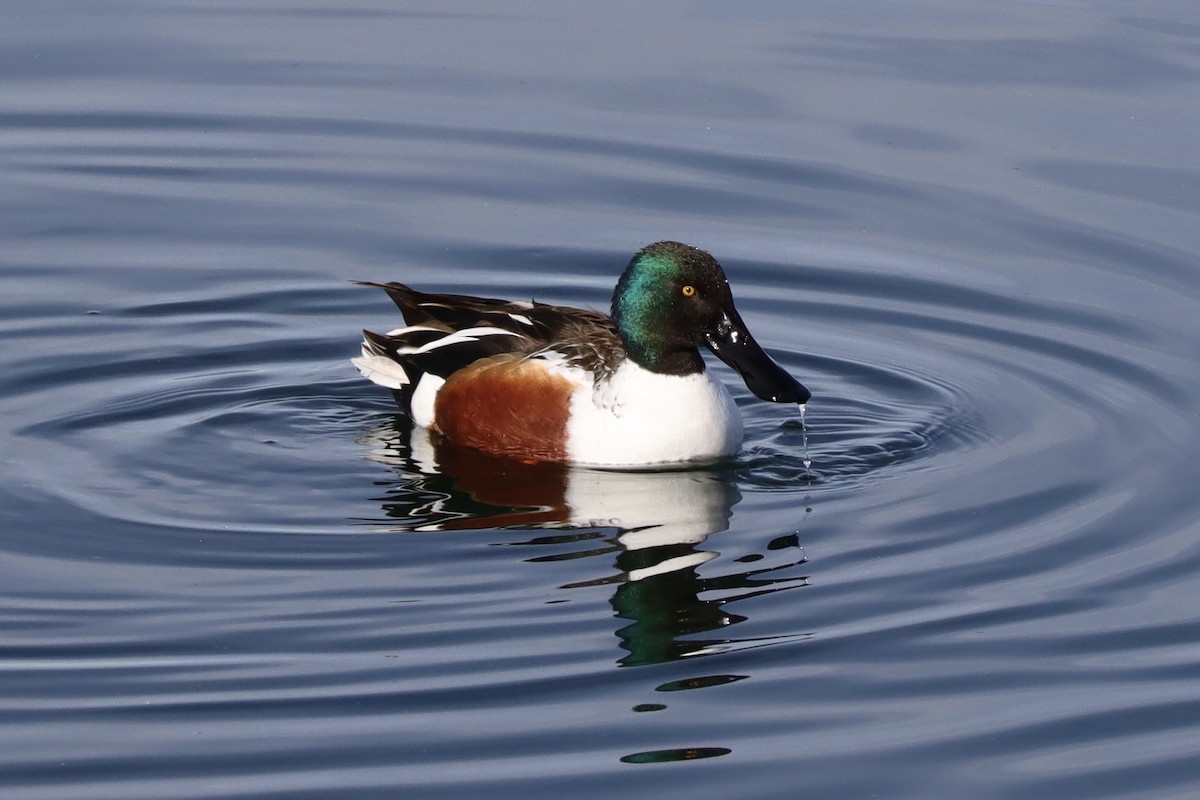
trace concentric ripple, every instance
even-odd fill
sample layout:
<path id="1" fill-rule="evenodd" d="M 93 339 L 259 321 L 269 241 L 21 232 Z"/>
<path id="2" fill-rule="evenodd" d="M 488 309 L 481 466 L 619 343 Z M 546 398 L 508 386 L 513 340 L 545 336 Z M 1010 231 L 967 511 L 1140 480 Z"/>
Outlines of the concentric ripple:
<path id="1" fill-rule="evenodd" d="M 40 800 L 297 798 L 776 797 L 1191 799 L 1200 791 L 1197 659 L 1200 289 L 1195 230 L 1196 20 L 1189 4 L 1139 3 L 1136 18 L 1064 4 L 651 4 L 625 16 L 603 4 L 439 7 L 372 3 L 13 3 L 1 4 L 0 252 L 0 795 Z M 748 424 L 738 457 L 706 469 L 619 471 L 504 464 L 429 441 L 349 365 L 363 328 L 387 329 L 396 309 L 352 280 L 399 280 L 438 290 L 607 308 L 615 277 L 636 248 L 667 237 L 710 249 L 726 268 L 742 316 L 763 346 L 815 394 L 805 411 L 758 401 L 718 362 Z"/>
<path id="2" fill-rule="evenodd" d="M 50 419 L 28 419 L 18 433 L 48 453 L 62 447 L 62 499 L 119 519 L 195 528 L 236 518 L 279 531 L 334 531 L 362 516 L 326 502 L 345 490 L 322 485 L 328 446 L 345 453 L 365 436 L 362 424 L 397 414 L 388 397 L 356 379 L 344 362 L 356 326 L 372 315 L 373 297 L 346 287 L 310 288 L 105 310 L 25 333 L 42 337 L 52 330 L 73 330 L 92 344 L 85 369 L 72 352 L 15 363 L 7 376 L 14 395 L 32 398 L 66 392 L 88 401 Z M 1071 386 L 1121 383 L 1129 390 L 1166 391 L 1143 379 L 1141 365 L 1121 355 L 1096 350 L 1098 328 L 1117 330 L 1128 340 L 1132 321 L 1075 316 L 1089 324 L 1073 331 L 1061 327 L 1073 315 L 1042 300 L 1030 307 L 1011 297 L 995 303 L 1004 313 L 985 315 L 986 298 L 927 278 L 893 301 L 845 296 L 862 278 L 852 271 L 779 263 L 765 268 L 785 283 L 783 294 L 755 281 L 739 286 L 744 314 L 780 361 L 815 389 L 806 414 L 810 465 L 804 463 L 805 431 L 797 409 L 758 402 L 720 365 L 747 419 L 747 443 L 733 466 L 743 486 L 772 491 L 833 489 L 842 492 L 915 469 L 940 469 L 953 452 L 998 446 L 1015 419 L 997 413 L 995 386 L 1007 385 L 1042 394 L 1048 401 L 1030 406 L 1055 415 L 1058 428 L 1110 426 L 1120 413 L 1106 408 L 1103 397 L 1084 403 Z M 285 472 L 323 498 L 300 529 L 279 508 L 257 496 L 246 506 L 245 475 Z M 779 347 L 785 312 L 808 320 L 805 352 Z M 323 316 L 321 336 L 297 337 L 287 321 L 314 311 Z M 390 447 L 394 464 L 413 463 L 406 427 Z M 144 341 L 151 329 L 169 331 L 153 349 L 127 347 L 123 341 Z M 173 494 L 188 486 L 210 500 L 202 505 L 180 504 Z M 1054 338 L 1032 330 L 1039 315 L 1053 320 Z M 122 475 L 119 501 L 105 477 Z M 492 500 L 501 507 L 522 505 L 492 491 Z M 904 320 L 903 333 L 896 336 L 895 319 Z M 1023 320 L 1023 330 L 1013 331 L 1012 319 Z M 436 456 L 426 468 L 438 472 Z M 772 304 L 755 302 L 769 293 Z M 249 326 L 237 315 L 252 315 Z M 312 462 L 311 474 L 298 468 Z"/>

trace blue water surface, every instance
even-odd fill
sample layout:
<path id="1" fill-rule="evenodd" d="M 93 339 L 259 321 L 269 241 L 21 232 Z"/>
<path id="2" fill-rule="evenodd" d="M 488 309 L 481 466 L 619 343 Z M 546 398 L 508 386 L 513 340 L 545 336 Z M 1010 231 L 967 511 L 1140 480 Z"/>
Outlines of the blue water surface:
<path id="1" fill-rule="evenodd" d="M 1179 2 L 458 3 L 7 0 L 0 14 L 0 796 L 13 799 L 618 797 L 1191 798 L 1200 794 L 1200 294 L 1200 6 Z M 352 280 L 401 280 L 424 288 L 606 308 L 617 276 L 636 248 L 669 237 L 711 250 L 729 274 L 741 313 L 761 343 L 814 393 L 803 428 L 797 408 L 759 402 L 716 360 L 747 421 L 738 458 L 707 469 L 627 473 L 508 464 L 438 446 L 349 365 L 363 327 L 384 331 L 399 319 L 386 297 Z"/>

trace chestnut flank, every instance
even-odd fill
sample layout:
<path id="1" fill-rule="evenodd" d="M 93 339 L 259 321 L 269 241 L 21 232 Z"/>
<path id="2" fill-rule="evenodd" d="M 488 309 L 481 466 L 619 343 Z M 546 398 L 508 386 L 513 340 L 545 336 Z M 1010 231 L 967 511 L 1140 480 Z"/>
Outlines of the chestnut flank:
<path id="1" fill-rule="evenodd" d="M 454 443 L 471 447 L 490 453 L 527 460 L 562 462 L 566 460 L 566 428 L 574 384 L 565 377 L 548 372 L 543 362 L 503 354 L 477 361 L 451 375 L 438 392 L 435 403 L 434 427 Z"/>

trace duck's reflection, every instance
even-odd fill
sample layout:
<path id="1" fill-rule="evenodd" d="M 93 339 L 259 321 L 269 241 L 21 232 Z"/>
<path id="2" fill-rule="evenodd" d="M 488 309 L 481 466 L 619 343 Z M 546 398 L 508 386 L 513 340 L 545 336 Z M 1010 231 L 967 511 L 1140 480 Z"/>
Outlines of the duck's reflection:
<path id="1" fill-rule="evenodd" d="M 428 431 L 418 428 L 409 430 L 401 418 L 394 423 L 370 430 L 360 437 L 360 443 L 370 445 L 367 458 L 396 467 L 402 475 L 381 500 L 384 513 L 403 530 L 444 530 L 510 528 L 616 528 L 622 530 L 623 548 L 638 549 L 665 542 L 697 542 L 728 527 L 731 509 L 741 498 L 732 477 L 715 470 L 611 471 L 575 468 L 551 463 L 525 463 L 433 442 Z"/>
<path id="2" fill-rule="evenodd" d="M 549 464 L 523 464 L 436 444 L 422 429 L 409 430 L 402 420 L 366 432 L 361 441 L 371 447 L 368 458 L 396 467 L 399 475 L 380 500 L 389 527 L 402 530 L 541 529 L 541 533 L 506 543 L 540 551 L 526 559 L 532 563 L 602 557 L 615 568 L 593 578 L 565 585 L 565 589 L 602 585 L 615 585 L 610 601 L 617 617 L 628 622 L 616 632 L 626 654 L 618 663 L 631 666 L 661 662 L 767 643 L 767 639 L 734 639 L 726 635 L 701 637 L 707 631 L 724 631 L 745 619 L 725 608 L 733 601 L 806 584 L 795 568 L 806 562 L 794 534 L 772 539 L 764 553 L 748 553 L 731 562 L 739 567 L 729 574 L 701 575 L 700 567 L 721 554 L 703 546 L 709 537 L 728 528 L 732 509 L 741 498 L 733 472 L 719 469 L 629 472 L 582 469 Z"/>

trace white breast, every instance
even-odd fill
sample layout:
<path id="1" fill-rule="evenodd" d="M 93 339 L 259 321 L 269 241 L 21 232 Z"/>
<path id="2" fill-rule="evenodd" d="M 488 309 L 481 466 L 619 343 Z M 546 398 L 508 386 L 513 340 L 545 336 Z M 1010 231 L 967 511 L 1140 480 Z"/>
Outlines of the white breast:
<path id="1" fill-rule="evenodd" d="M 598 392 L 589 384 L 581 387 L 573 397 L 568 426 L 567 452 L 570 460 L 579 464 L 601 466 L 631 466 L 712 460 L 735 453 L 741 446 L 743 430 L 741 417 L 728 391 L 707 372 L 683 377 L 662 375 L 648 371 L 627 360 Z"/>

